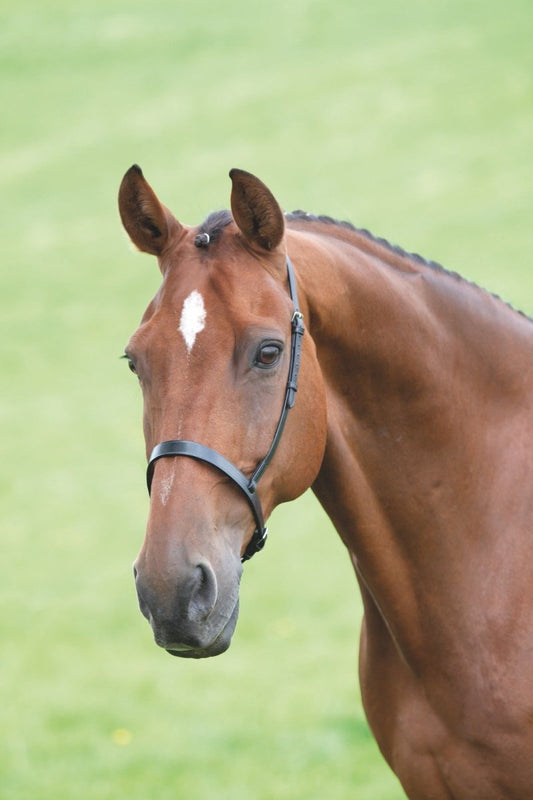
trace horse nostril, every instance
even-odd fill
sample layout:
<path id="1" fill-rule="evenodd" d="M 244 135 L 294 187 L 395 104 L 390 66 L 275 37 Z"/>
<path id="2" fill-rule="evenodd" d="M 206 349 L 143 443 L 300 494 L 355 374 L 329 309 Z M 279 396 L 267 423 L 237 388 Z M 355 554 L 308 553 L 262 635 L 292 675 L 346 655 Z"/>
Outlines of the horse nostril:
<path id="1" fill-rule="evenodd" d="M 194 584 L 190 599 L 188 611 L 188 616 L 191 621 L 205 621 L 212 612 L 217 600 L 217 581 L 214 571 L 208 563 L 204 562 L 195 566 Z"/>
<path id="2" fill-rule="evenodd" d="M 141 586 L 141 582 L 138 578 L 138 571 L 134 563 L 133 568 L 134 581 L 136 589 L 139 606 L 142 614 L 150 621 L 151 617 L 151 613 L 147 603 L 143 595 L 144 595 L 143 587 Z"/>
<path id="3" fill-rule="evenodd" d="M 151 625 L 160 631 L 166 629 L 166 637 L 176 637 L 176 626 L 192 624 L 196 625 L 205 623 L 215 608 L 218 596 L 217 580 L 213 569 L 208 562 L 202 562 L 195 565 L 189 565 L 185 570 L 167 578 L 165 583 L 151 579 L 150 573 L 146 574 L 143 565 L 139 570 L 134 566 L 133 570 L 140 611 L 147 618 Z"/>
<path id="4" fill-rule="evenodd" d="M 151 619 L 151 613 L 149 607 L 142 594 L 138 586 L 137 587 L 137 596 L 138 600 L 139 608 L 141 612 L 146 619 L 150 621 Z"/>

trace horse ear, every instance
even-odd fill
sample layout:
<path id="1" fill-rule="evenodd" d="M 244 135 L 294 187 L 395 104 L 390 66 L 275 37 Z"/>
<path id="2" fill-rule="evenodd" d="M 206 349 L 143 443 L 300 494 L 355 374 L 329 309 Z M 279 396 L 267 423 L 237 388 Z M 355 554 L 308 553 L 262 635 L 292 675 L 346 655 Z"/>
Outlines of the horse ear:
<path id="1" fill-rule="evenodd" d="M 181 226 L 169 211 L 160 203 L 156 195 L 144 177 L 141 168 L 137 165 L 133 165 L 125 174 L 120 186 L 118 199 L 120 216 L 123 224 L 134 245 L 140 250 L 155 255 L 160 255 L 168 242 L 171 232 Z"/>
<path id="2" fill-rule="evenodd" d="M 278 246 L 283 238 L 285 225 L 283 212 L 270 190 L 257 178 L 248 172 L 237 169 L 232 169 L 229 174 L 232 181 L 231 206 L 234 219 L 241 232 L 249 243 L 266 250 L 273 250 Z"/>

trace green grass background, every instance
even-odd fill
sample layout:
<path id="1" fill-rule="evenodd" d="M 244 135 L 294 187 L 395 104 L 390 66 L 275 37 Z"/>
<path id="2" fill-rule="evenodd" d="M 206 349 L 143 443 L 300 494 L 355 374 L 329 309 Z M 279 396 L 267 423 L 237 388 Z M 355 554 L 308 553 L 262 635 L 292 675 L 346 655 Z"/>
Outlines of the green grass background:
<path id="1" fill-rule="evenodd" d="M 270 185 L 283 206 L 345 217 L 480 282 L 527 312 L 533 312 L 533 168 L 533 14 L 530 0 L 406 0 L 297 0 L 169 1 L 97 0 L 83 4 L 59 0 L 0 1 L 0 153 L 1 443 L 0 796 L 1 800 L 290 799 L 400 800 L 404 795 L 381 758 L 363 720 L 356 671 L 360 603 L 350 566 L 338 537 L 310 495 L 274 513 L 268 549 L 245 568 L 240 622 L 230 651 L 218 659 L 192 663 L 171 658 L 156 648 L 137 608 L 130 566 L 141 544 L 146 513 L 140 395 L 119 354 L 159 281 L 154 261 L 131 252 L 119 225 L 115 196 L 123 173 L 134 162 L 140 163 L 165 203 L 190 225 L 229 202 L 228 169 L 235 165 L 255 172 Z"/>

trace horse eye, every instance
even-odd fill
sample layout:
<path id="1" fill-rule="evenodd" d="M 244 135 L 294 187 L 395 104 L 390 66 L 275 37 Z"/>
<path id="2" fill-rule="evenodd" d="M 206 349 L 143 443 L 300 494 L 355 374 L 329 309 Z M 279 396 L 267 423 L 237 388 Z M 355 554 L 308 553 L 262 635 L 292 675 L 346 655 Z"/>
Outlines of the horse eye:
<path id="1" fill-rule="evenodd" d="M 256 365 L 262 367 L 272 367 L 276 365 L 279 360 L 282 350 L 280 345 L 273 343 L 269 343 L 261 346 L 258 351 L 256 358 Z"/>
<path id="2" fill-rule="evenodd" d="M 137 374 L 137 370 L 136 369 L 135 364 L 131 358 L 126 354 L 124 354 L 121 358 L 127 361 L 128 367 L 132 373 Z"/>

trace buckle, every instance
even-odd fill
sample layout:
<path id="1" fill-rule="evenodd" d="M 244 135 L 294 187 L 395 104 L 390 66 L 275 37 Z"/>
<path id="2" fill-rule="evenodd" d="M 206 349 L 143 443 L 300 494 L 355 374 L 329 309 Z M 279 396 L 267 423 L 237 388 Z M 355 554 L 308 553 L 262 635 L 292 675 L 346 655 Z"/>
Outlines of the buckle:
<path id="1" fill-rule="evenodd" d="M 303 335 L 305 330 L 304 319 L 303 314 L 299 311 L 294 311 L 291 321 L 291 326 L 294 333 L 298 335 Z"/>
<path id="2" fill-rule="evenodd" d="M 262 550 L 265 545 L 267 537 L 267 529 L 265 526 L 261 533 L 257 527 L 255 530 L 250 541 L 247 546 L 241 560 L 242 563 L 252 558 L 252 556 Z"/>

